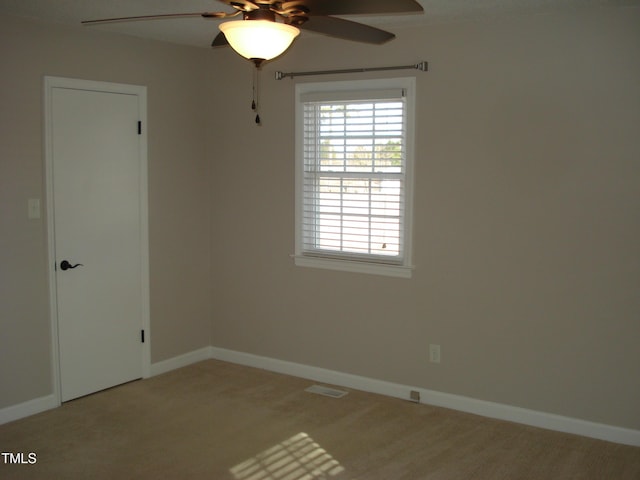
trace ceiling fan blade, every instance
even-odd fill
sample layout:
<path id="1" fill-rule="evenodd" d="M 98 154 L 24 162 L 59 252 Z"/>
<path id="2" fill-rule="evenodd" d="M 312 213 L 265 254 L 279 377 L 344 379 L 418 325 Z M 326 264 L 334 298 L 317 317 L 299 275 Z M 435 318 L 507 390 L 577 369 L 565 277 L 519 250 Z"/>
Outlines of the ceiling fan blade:
<path id="1" fill-rule="evenodd" d="M 302 6 L 309 10 L 309 15 L 314 16 L 319 15 L 323 16 L 330 15 L 368 15 L 383 14 L 406 13 L 421 13 L 424 11 L 421 5 L 415 0 L 369 0 L 365 1 L 361 0 L 292 0 L 282 2 L 283 11 L 291 7 Z"/>
<path id="2" fill-rule="evenodd" d="M 241 11 L 248 12 L 259 9 L 260 8 L 259 4 L 264 3 L 269 4 L 269 2 L 250 0 L 218 0 L 221 2 L 231 6 Z"/>
<path id="3" fill-rule="evenodd" d="M 134 21 L 153 20 L 163 19 L 182 18 L 194 17 L 213 18 L 226 18 L 238 15 L 240 12 L 232 12 L 234 13 L 216 12 L 182 13 L 135 16 L 121 17 L 82 21 L 81 23 L 86 25 L 99 24 Z"/>
<path id="4" fill-rule="evenodd" d="M 311 16 L 308 21 L 298 27 L 299 28 L 343 39 L 375 44 L 381 44 L 395 38 L 395 34 L 367 25 L 339 18 L 326 16 Z"/>
<path id="5" fill-rule="evenodd" d="M 213 47 L 220 47 L 229 46 L 229 44 L 223 32 L 219 32 L 217 36 L 214 39 L 211 45 Z"/>

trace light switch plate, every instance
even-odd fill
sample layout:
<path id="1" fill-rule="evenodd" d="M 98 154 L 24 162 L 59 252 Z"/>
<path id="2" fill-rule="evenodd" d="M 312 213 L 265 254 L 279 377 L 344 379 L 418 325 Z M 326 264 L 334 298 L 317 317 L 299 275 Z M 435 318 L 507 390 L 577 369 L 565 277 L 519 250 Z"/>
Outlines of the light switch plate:
<path id="1" fill-rule="evenodd" d="M 36 198 L 30 198 L 32 199 L 28 199 L 28 218 L 31 219 L 40 219 L 41 215 L 40 210 L 40 199 Z"/>

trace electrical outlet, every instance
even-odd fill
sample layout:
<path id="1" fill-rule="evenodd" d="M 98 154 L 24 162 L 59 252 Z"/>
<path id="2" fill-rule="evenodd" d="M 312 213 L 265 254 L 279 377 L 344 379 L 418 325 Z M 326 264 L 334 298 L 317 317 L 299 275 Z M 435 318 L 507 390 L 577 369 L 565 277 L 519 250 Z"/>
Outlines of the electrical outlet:
<path id="1" fill-rule="evenodd" d="M 434 344 L 430 344 L 429 347 L 429 361 L 433 363 L 440 363 L 441 361 L 441 350 L 440 345 Z"/>

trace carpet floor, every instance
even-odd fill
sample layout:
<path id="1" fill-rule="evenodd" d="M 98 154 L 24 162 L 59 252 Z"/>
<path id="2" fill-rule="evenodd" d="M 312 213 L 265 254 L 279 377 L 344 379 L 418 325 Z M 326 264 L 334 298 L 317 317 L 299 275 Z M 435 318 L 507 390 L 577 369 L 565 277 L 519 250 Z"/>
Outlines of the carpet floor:
<path id="1" fill-rule="evenodd" d="M 418 480 L 480 480 L 555 479 L 640 480 L 640 448 L 540 429 L 353 390 L 340 399 L 304 392 L 313 382 L 307 380 L 213 360 L 209 360 L 145 380 L 137 381 L 66 403 L 59 408 L 0 426 L 0 451 L 24 454 L 24 464 L 7 464 L 0 459 L 1 479 L 200 479 L 223 480 Z"/>

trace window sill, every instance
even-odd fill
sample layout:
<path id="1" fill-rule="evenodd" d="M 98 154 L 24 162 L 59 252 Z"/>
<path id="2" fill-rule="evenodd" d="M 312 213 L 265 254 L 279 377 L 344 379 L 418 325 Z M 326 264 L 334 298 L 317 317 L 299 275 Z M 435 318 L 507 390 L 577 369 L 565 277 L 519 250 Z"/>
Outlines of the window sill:
<path id="1" fill-rule="evenodd" d="M 296 266 L 317 268 L 368 274 L 380 275 L 401 278 L 411 278 L 413 268 L 399 265 L 389 265 L 356 261 L 330 259 L 326 258 L 314 257 L 298 255 L 293 256 Z"/>

